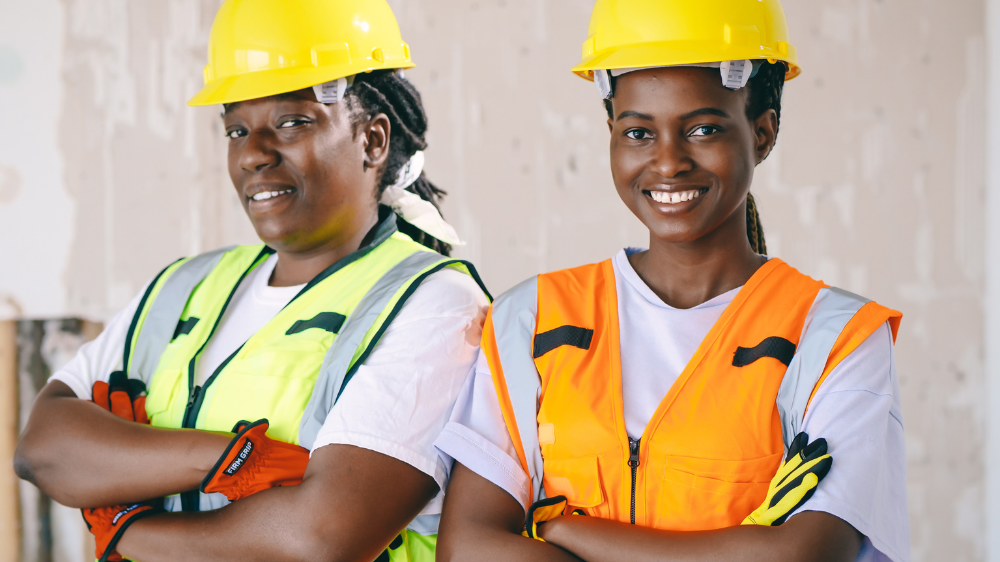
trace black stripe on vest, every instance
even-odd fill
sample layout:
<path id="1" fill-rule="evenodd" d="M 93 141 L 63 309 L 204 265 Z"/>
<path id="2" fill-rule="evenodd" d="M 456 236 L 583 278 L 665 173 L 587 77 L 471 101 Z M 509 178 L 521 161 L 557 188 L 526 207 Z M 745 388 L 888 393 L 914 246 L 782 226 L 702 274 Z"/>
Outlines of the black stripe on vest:
<path id="1" fill-rule="evenodd" d="M 557 348 L 566 345 L 576 347 L 584 350 L 588 350 L 590 346 L 594 331 L 591 329 L 587 329 L 574 326 L 566 325 L 535 335 L 534 340 L 534 348 L 533 357 L 536 359 Z"/>
<path id="2" fill-rule="evenodd" d="M 773 336 L 764 339 L 761 343 L 751 348 L 738 347 L 734 355 L 733 366 L 740 367 L 747 366 L 764 357 L 768 357 L 776 359 L 788 366 L 795 353 L 796 345 L 788 340 L 781 337 Z"/>
<path id="3" fill-rule="evenodd" d="M 298 320 L 287 330 L 286 335 L 293 335 L 312 328 L 319 328 L 335 334 L 337 334 L 346 320 L 346 316 L 333 312 L 321 312 L 311 319 L 307 320 Z"/>
<path id="4" fill-rule="evenodd" d="M 198 317 L 191 317 L 187 319 L 179 321 L 171 340 L 172 341 L 181 335 L 185 335 L 189 334 L 200 320 Z"/>

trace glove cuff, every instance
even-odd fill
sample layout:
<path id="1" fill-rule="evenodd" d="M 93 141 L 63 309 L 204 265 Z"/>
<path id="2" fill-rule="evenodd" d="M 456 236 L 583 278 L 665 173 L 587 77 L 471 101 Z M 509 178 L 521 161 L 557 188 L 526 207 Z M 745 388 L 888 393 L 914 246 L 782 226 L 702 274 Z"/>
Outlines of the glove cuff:
<path id="1" fill-rule="evenodd" d="M 118 517 L 127 517 L 121 524 L 109 542 L 103 554 L 98 562 L 107 562 L 110 556 L 116 552 L 116 546 L 126 531 L 132 524 L 141 519 L 150 516 L 166 512 L 162 507 L 156 505 L 140 504 L 135 504 L 118 513 Z M 132 511 L 147 505 L 150 508 L 139 511 Z"/>
<path id="2" fill-rule="evenodd" d="M 205 494 L 207 488 L 218 475 L 219 471 L 223 470 L 228 476 L 232 476 L 241 468 L 256 445 L 249 438 L 239 451 L 233 451 L 248 432 L 262 425 L 267 429 L 269 421 L 265 418 L 252 423 L 241 421 L 236 424 L 233 430 L 239 430 L 223 452 L 219 459 L 202 481 L 200 491 Z"/>
<path id="3" fill-rule="evenodd" d="M 548 498 L 541 499 L 530 506 L 526 515 L 524 530 L 527 537 L 545 542 L 538 534 L 537 530 L 540 525 L 554 517 L 549 513 L 540 516 L 545 518 L 541 521 L 536 521 L 536 512 L 542 509 L 543 512 L 550 511 L 545 508 L 550 508 L 562 504 L 558 514 L 565 510 L 567 502 L 567 498 L 561 495 Z"/>

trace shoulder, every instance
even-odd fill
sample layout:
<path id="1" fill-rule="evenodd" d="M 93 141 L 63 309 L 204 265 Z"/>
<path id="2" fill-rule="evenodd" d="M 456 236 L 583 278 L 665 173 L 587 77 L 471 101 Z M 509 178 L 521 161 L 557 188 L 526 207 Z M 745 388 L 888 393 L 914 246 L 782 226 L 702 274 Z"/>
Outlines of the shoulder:
<path id="1" fill-rule="evenodd" d="M 601 262 L 588 264 L 571 268 L 553 271 L 533 276 L 523 281 L 501 294 L 496 300 L 497 304 L 502 303 L 518 303 L 529 304 L 533 307 L 540 291 L 547 295 L 555 291 L 561 294 L 575 294 L 579 297 L 586 298 L 593 298 L 593 288 L 599 283 L 604 282 L 606 274 L 612 274 L 612 259 Z"/>
<path id="2" fill-rule="evenodd" d="M 876 395 L 895 395 L 895 375 L 893 334 L 890 322 L 886 321 L 874 330 L 854 349 L 834 367 L 826 381 L 819 388 L 816 395 L 848 391 L 862 391 Z"/>
<path id="3" fill-rule="evenodd" d="M 477 317 L 482 309 L 489 305 L 489 300 L 473 277 L 454 268 L 446 267 L 430 275 L 419 284 L 400 311 L 400 318 L 416 319 L 420 317 Z"/>

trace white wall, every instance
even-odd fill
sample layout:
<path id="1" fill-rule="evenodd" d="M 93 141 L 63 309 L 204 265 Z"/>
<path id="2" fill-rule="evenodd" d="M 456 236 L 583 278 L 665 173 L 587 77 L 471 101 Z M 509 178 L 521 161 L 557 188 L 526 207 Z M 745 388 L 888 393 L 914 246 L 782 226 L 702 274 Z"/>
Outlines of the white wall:
<path id="1" fill-rule="evenodd" d="M 57 0 L 33 0 L 29 2 L 0 2 L 0 140 L 0 227 L 4 240 L 0 249 L 0 282 L 0 318 L 22 315 L 56 316 L 64 314 L 67 307 L 65 270 L 74 233 L 74 204 L 64 181 L 63 156 L 59 146 L 59 129 L 64 91 L 62 73 L 65 21 L 63 5 Z M 25 22 L 43 22 L 39 25 L 25 25 Z"/>
<path id="2" fill-rule="evenodd" d="M 985 31 L 1000 29 L 996 0 L 785 0 L 786 10 L 805 74 L 788 84 L 777 151 L 758 171 L 755 183 L 770 251 L 806 272 L 904 311 L 897 352 L 905 415 L 913 561 L 983 561 L 989 537 L 995 561 L 1000 555 L 1000 493 L 984 475 L 1000 466 L 1000 417 L 1000 386 L 985 376 L 1000 373 L 1000 230 L 985 221 L 991 210 L 1000 212 L 1000 196 L 986 190 L 986 165 L 1000 157 L 994 137 L 986 152 L 987 134 L 1000 130 L 1000 116 L 985 109 L 998 107 L 1000 47 Z M 80 315 L 100 319 L 116 311 L 161 267 L 180 256 L 231 243 L 255 239 L 230 188 L 224 167 L 224 144 L 215 109 L 187 109 L 183 102 L 199 87 L 209 24 L 219 0 L 0 0 L 0 235 L 0 316 L 42 317 Z M 390 0 L 419 66 L 408 74 L 423 93 L 431 120 L 428 174 L 450 193 L 444 211 L 471 244 L 460 253 L 478 263 L 490 288 L 499 291 L 534 273 L 604 259 L 624 245 L 645 243 L 645 231 L 618 200 L 610 180 L 603 110 L 591 85 L 569 74 L 585 36 L 591 0 Z M 1000 173 L 991 167 L 990 186 L 1000 187 Z"/>

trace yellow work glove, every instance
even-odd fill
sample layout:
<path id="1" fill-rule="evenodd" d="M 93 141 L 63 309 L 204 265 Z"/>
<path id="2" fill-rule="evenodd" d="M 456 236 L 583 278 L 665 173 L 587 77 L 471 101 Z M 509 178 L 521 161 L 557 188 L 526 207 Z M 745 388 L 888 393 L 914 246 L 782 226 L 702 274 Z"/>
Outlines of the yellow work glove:
<path id="1" fill-rule="evenodd" d="M 539 526 L 546 522 L 564 514 L 567 507 L 567 498 L 561 495 L 550 498 L 544 498 L 532 504 L 528 510 L 522 534 L 523 536 L 545 542 L 539 535 L 538 530 Z M 582 510 L 578 509 L 572 512 L 573 515 L 586 515 Z"/>
<path id="2" fill-rule="evenodd" d="M 809 443 L 807 434 L 803 432 L 797 435 L 790 446 L 785 459 L 770 484 L 765 500 L 762 505 L 744 519 L 742 525 L 778 526 L 785 522 L 788 516 L 807 501 L 813 494 L 819 483 L 828 473 L 832 465 L 832 458 L 827 452 L 827 442 L 821 438 Z"/>

